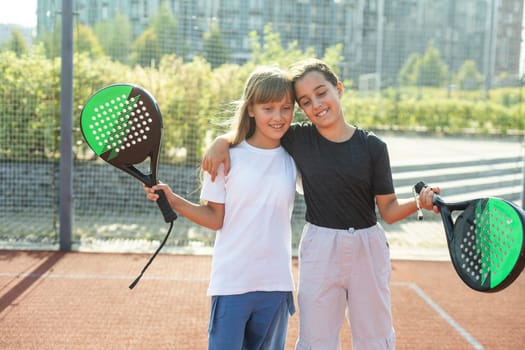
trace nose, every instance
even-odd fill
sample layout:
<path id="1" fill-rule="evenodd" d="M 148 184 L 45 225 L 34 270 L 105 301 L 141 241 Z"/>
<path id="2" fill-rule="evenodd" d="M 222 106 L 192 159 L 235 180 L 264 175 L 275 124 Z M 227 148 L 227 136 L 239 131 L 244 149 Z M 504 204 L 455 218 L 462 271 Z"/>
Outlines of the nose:
<path id="1" fill-rule="evenodd" d="M 318 97 L 312 99 L 312 104 L 314 108 L 317 108 L 322 105 L 321 101 Z"/>
<path id="2" fill-rule="evenodd" d="M 286 111 L 283 109 L 278 109 L 274 115 L 273 114 L 273 119 L 283 119 L 285 117 Z"/>
<path id="3" fill-rule="evenodd" d="M 279 121 L 283 119 L 284 117 L 284 112 L 280 111 L 276 113 L 275 113 L 272 118 L 275 121 Z"/>

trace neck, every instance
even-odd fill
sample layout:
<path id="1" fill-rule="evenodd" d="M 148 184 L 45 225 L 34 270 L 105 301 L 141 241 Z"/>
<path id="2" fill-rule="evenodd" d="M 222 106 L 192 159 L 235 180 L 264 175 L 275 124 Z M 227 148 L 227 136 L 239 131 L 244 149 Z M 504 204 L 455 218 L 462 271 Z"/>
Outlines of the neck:
<path id="1" fill-rule="evenodd" d="M 343 142 L 349 140 L 353 135 L 356 128 L 354 126 L 350 125 L 343 121 L 342 124 L 336 124 L 329 128 L 317 128 L 318 132 L 325 138 L 333 142 Z"/>
<path id="2" fill-rule="evenodd" d="M 271 149 L 278 148 L 280 145 L 280 141 L 279 139 L 275 140 L 270 140 L 266 139 L 262 140 L 257 137 L 254 135 L 248 139 L 246 139 L 246 142 L 252 146 L 255 147 L 263 149 Z"/>

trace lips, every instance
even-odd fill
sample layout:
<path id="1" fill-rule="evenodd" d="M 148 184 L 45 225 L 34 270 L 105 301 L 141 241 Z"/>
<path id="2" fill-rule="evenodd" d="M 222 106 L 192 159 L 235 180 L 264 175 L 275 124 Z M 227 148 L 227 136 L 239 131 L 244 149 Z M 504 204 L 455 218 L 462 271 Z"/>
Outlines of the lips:
<path id="1" fill-rule="evenodd" d="M 321 118 L 325 116 L 328 112 L 328 111 L 327 107 L 326 109 L 324 109 L 315 115 L 317 118 Z"/>
<path id="2" fill-rule="evenodd" d="M 272 128 L 277 130 L 281 129 L 286 125 L 284 124 L 270 124 L 272 125 L 268 125 Z"/>

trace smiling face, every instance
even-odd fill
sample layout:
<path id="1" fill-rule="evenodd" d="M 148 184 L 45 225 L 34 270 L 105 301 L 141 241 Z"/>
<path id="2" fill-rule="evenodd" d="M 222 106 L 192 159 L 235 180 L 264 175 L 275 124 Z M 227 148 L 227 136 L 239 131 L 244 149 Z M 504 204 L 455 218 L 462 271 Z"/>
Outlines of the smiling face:
<path id="1" fill-rule="evenodd" d="M 256 103 L 248 106 L 249 114 L 255 121 L 255 129 L 253 135 L 247 140 L 251 145 L 262 148 L 274 148 L 279 146 L 281 138 L 289 128 L 293 117 L 294 104 L 293 97 L 286 95 L 279 101 L 274 101 L 263 103 Z"/>
<path id="2" fill-rule="evenodd" d="M 296 98 L 299 106 L 303 111 L 311 122 L 319 128 L 330 128 L 340 123 L 344 122 L 340 100 L 343 90 L 342 83 L 338 81 L 336 86 L 325 77 L 321 72 L 313 70 L 308 72 L 294 83 Z"/>

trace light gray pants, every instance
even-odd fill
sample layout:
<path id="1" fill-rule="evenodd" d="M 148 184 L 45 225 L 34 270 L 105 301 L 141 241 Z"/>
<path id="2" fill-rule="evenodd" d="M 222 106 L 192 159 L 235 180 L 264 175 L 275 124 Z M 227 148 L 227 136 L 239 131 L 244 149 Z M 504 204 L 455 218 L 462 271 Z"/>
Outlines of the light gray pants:
<path id="1" fill-rule="evenodd" d="M 395 338 L 391 310 L 391 301 L 389 285 L 391 273 L 390 253 L 384 230 L 379 224 L 365 229 L 356 230 L 352 229 L 344 230 L 330 229 L 307 223 L 304 228 L 299 249 L 299 275 L 298 298 L 300 322 L 299 336 L 296 346 L 296 350 L 340 350 L 340 333 L 346 310 L 352 333 L 353 350 L 374 350 L 395 349 Z"/>

